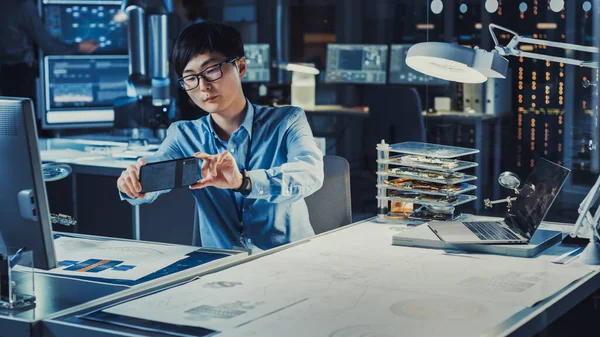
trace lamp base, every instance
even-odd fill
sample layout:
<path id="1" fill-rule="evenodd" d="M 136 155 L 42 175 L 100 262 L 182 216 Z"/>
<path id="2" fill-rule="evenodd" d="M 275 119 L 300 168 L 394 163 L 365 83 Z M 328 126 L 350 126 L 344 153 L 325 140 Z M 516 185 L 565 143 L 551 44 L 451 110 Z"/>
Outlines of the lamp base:
<path id="1" fill-rule="evenodd" d="M 598 242 L 589 242 L 581 254 L 582 260 L 583 258 L 583 263 L 589 265 L 600 265 L 600 243 Z"/>

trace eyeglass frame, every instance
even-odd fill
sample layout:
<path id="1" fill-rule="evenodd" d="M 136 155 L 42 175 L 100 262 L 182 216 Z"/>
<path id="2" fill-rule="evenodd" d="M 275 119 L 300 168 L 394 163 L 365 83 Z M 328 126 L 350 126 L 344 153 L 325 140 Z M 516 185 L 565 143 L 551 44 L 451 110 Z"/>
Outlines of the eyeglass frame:
<path id="1" fill-rule="evenodd" d="M 197 73 L 183 76 L 177 80 L 181 88 L 186 91 L 190 91 L 196 89 L 200 84 L 200 78 L 201 78 L 208 82 L 214 82 L 222 78 L 224 74 L 223 73 L 222 66 L 228 63 L 232 63 L 240 59 L 239 57 L 233 57 L 214 65 L 212 65 Z M 211 80 L 206 77 L 204 73 L 214 67 L 218 67 L 221 74 L 218 78 Z M 197 79 L 197 86 L 188 89 L 185 85 L 184 78 L 190 77 L 193 76 Z"/>

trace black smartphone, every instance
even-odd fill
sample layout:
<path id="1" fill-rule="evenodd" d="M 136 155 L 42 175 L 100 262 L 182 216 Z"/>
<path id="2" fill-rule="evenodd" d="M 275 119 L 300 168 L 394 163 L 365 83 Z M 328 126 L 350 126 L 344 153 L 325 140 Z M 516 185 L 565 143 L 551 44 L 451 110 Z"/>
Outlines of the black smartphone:
<path id="1" fill-rule="evenodd" d="M 198 158 L 190 157 L 192 158 L 186 158 L 159 162 L 149 163 L 141 167 L 140 172 L 140 183 L 142 187 L 142 193 L 178 188 L 195 184 L 199 179 L 198 170 L 199 172 Z"/>

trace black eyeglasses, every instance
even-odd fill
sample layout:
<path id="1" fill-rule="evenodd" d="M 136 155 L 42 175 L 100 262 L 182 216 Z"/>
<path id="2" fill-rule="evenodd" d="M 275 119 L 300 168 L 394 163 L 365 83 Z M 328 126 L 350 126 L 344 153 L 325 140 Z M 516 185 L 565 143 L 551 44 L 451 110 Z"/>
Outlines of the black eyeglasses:
<path id="1" fill-rule="evenodd" d="M 196 74 L 185 76 L 177 80 L 179 84 L 184 90 L 188 91 L 192 90 L 198 87 L 200 82 L 200 77 L 202 77 L 205 81 L 209 82 L 213 82 L 219 79 L 223 76 L 222 66 L 228 63 L 232 63 L 239 59 L 238 57 L 234 57 L 209 67 L 200 72 Z"/>

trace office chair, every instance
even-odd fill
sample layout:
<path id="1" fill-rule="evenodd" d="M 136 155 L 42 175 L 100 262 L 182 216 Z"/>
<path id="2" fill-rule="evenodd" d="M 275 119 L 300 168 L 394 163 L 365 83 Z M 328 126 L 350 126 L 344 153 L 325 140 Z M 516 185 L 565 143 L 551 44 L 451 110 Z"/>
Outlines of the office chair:
<path id="1" fill-rule="evenodd" d="M 348 161 L 342 157 L 336 156 L 324 156 L 324 182 L 322 188 L 313 194 L 305 198 L 309 213 L 309 218 L 316 235 L 351 223 L 352 219 L 350 183 L 350 170 Z"/>
<path id="2" fill-rule="evenodd" d="M 373 86 L 365 92 L 365 101 L 369 108 L 369 116 L 363 128 L 364 135 L 361 154 L 362 159 L 361 170 L 353 173 L 353 186 L 358 193 L 352 193 L 356 196 L 364 196 L 363 198 L 357 197 L 353 199 L 354 210 L 359 209 L 364 213 L 372 214 L 376 213 L 376 186 L 377 154 L 376 147 L 383 139 L 386 143 L 391 144 L 410 141 L 425 142 L 426 138 L 425 122 L 422 113 L 421 99 L 416 89 L 412 87 L 385 85 L 387 86 Z"/>

